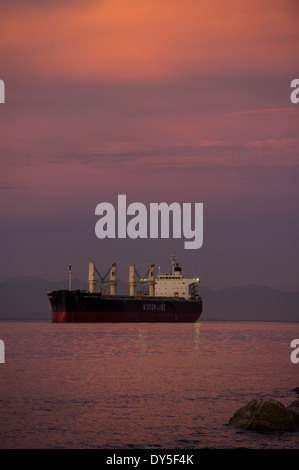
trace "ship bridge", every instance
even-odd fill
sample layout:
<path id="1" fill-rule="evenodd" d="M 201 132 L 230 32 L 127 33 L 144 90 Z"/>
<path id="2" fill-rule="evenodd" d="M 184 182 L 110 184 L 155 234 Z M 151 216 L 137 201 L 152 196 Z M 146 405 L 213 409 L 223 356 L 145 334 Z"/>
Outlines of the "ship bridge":
<path id="1" fill-rule="evenodd" d="M 185 278 L 183 274 L 181 268 L 176 260 L 174 254 L 171 258 L 172 264 L 172 274 L 163 274 L 159 273 L 156 279 L 155 286 L 155 295 L 165 297 L 182 297 L 186 299 L 198 297 L 197 288 L 199 282 L 199 278 Z"/>

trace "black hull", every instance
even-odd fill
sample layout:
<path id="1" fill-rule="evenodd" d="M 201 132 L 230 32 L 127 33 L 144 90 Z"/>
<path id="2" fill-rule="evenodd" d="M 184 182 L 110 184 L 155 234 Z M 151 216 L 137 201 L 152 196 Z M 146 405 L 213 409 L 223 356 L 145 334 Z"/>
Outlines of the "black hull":
<path id="1" fill-rule="evenodd" d="M 202 302 L 201 298 L 189 300 L 179 298 L 145 297 L 113 296 L 103 296 L 98 293 L 90 293 L 82 291 L 75 291 L 61 290 L 47 293 L 52 307 L 52 322 L 66 323 L 89 322 L 104 322 L 108 323 L 123 322 L 189 322 L 193 323 L 198 320 L 202 312 Z"/>

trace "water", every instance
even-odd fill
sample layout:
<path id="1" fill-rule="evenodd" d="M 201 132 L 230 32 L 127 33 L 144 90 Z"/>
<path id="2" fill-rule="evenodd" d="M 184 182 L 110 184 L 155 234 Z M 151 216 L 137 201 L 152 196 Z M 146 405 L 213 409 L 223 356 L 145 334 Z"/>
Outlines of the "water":
<path id="1" fill-rule="evenodd" d="M 234 411 L 254 397 L 274 398 L 287 405 L 296 399 L 291 389 L 299 385 L 299 365 L 290 361 L 291 340 L 299 337 L 299 323 L 203 322 L 196 324 L 53 324 L 49 322 L 0 322 L 0 338 L 5 342 L 5 364 L 0 364 L 0 448 L 81 448 L 124 449 L 135 448 L 182 449 L 221 448 L 299 448 L 299 432 L 289 433 L 262 434 L 230 428 L 227 424 Z"/>

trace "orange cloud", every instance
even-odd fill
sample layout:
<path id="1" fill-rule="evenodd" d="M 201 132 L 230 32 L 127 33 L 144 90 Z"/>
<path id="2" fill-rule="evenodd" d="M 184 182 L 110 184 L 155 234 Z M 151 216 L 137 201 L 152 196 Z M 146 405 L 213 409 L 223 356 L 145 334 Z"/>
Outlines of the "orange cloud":
<path id="1" fill-rule="evenodd" d="M 1 33 L 1 50 L 13 67 L 18 67 L 12 58 L 17 57 L 18 65 L 41 74 L 91 79 L 108 78 L 115 80 L 124 79 L 140 79 L 167 78 L 174 75 L 179 75 L 189 70 L 195 70 L 203 75 L 213 72 L 225 73 L 242 70 L 249 72 L 261 68 L 269 73 L 276 73 L 293 63 L 296 52 L 295 38 L 298 33 L 297 18 L 283 0 L 254 0 L 250 2 L 241 2 L 237 0 L 216 0 L 209 2 L 202 0 L 175 1 L 171 0 L 128 0 L 111 0 L 107 1 L 82 3 L 83 7 L 54 3 L 52 8 L 26 8 L 26 3 L 17 10 L 5 10 L 0 21 Z"/>

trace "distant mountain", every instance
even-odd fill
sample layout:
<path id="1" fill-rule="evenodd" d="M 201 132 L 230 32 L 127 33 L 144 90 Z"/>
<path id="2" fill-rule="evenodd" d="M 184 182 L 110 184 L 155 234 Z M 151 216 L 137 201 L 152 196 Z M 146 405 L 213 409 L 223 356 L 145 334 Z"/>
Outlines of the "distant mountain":
<path id="1" fill-rule="evenodd" d="M 203 299 L 203 313 L 201 318 L 206 320 L 251 321 L 295 321 L 299 322 L 299 292 L 284 292 L 267 287 L 258 285 L 247 285 L 217 290 L 212 290 L 204 287 L 200 288 Z"/>
<path id="2" fill-rule="evenodd" d="M 285 292 L 258 285 L 248 285 L 218 290 L 214 290 L 201 286 L 200 291 L 203 298 L 203 309 L 202 320 L 229 321 L 299 321 L 299 292 Z M 0 320 L 51 320 L 51 310 L 49 301 L 47 297 L 47 291 L 68 288 L 67 281 L 53 282 L 46 281 L 37 277 L 19 277 L 9 279 L 0 283 Z M 120 280 L 116 293 L 123 294 L 128 294 L 129 288 L 127 283 Z M 87 289 L 87 283 L 73 278 L 71 286 L 75 289 Z"/>

